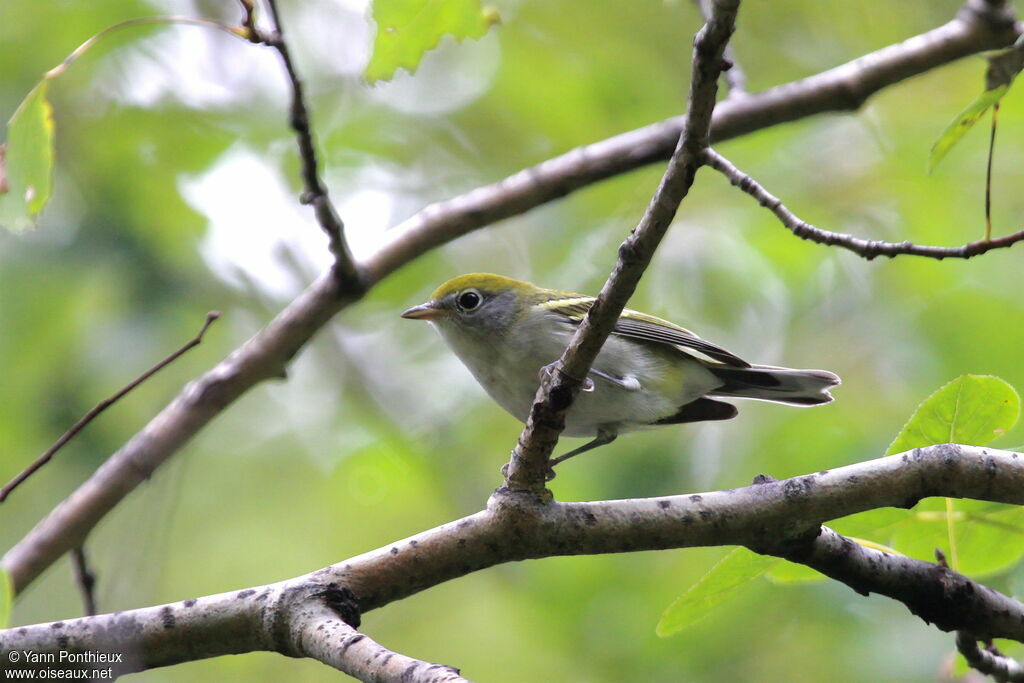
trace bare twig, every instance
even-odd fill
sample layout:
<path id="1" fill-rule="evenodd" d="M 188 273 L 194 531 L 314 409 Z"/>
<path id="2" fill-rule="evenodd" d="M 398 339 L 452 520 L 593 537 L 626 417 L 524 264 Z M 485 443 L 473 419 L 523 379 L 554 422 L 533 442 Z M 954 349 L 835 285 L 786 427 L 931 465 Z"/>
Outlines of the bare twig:
<path id="1" fill-rule="evenodd" d="M 89 567 L 83 545 L 71 550 L 71 555 L 74 577 L 82 597 L 85 616 L 91 616 L 97 614 L 97 607 L 94 590 L 96 581 L 95 573 Z"/>
<path id="2" fill-rule="evenodd" d="M 978 639 L 964 631 L 958 631 L 956 638 L 957 649 L 965 658 L 970 666 L 981 673 L 988 675 L 1001 683 L 1008 682 L 1017 683 L 1024 682 L 1024 667 L 1017 661 L 1002 654 L 991 644 L 984 650 L 978 647 Z"/>
<path id="3" fill-rule="evenodd" d="M 948 496 L 1024 505 L 1024 454 L 947 443 L 780 481 L 765 481 L 746 487 L 714 492 L 643 499 L 575 503 L 546 502 L 506 490 L 497 491 L 484 510 L 295 579 L 249 589 L 89 618 L 0 630 L 0 662 L 13 650 L 84 652 L 89 651 L 132 652 L 123 673 L 221 655 L 268 649 L 292 656 L 314 656 L 334 666 L 322 655 L 343 657 L 345 652 L 325 653 L 307 637 L 323 623 L 349 642 L 355 637 L 336 623 L 338 618 L 357 628 L 360 615 L 445 582 L 505 562 L 547 557 L 740 544 L 810 566 L 861 593 L 876 592 L 904 603 L 915 614 L 945 631 L 968 631 L 983 639 L 1002 637 L 1024 641 L 1024 605 L 940 565 L 865 547 L 820 526 L 826 521 L 881 507 L 910 507 L 925 497 Z"/>
<path id="4" fill-rule="evenodd" d="M 290 123 L 297 136 L 305 191 L 302 198 L 303 203 L 312 205 L 318 222 L 328 237 L 330 251 L 334 257 L 333 272 L 346 289 L 360 290 L 365 287 L 344 235 L 344 226 L 331 201 L 328 192 L 319 175 L 319 162 L 310 122 L 309 108 L 305 100 L 302 82 L 298 74 L 285 38 L 276 0 L 267 0 L 274 26 L 271 34 L 260 32 L 255 25 L 254 13 L 246 6 L 246 26 L 255 41 L 265 44 L 278 52 L 285 67 L 292 91 L 290 114 Z"/>
<path id="5" fill-rule="evenodd" d="M 259 382 L 280 376 L 289 360 L 333 315 L 360 298 L 363 292 L 341 287 L 335 277 L 324 277 L 312 285 L 253 338 L 196 380 L 48 516 L 4 555 L 1 566 L 9 572 L 16 592 L 22 590 L 47 567 L 82 541 L 90 529 L 114 506 L 221 411 Z M 716 107 L 710 135 L 715 142 L 824 112 L 854 109 L 879 90 L 967 55 L 1012 44 L 1020 31 L 1006 3 L 969 1 L 956 17 L 942 26 L 817 75 L 742 98 L 726 100 Z M 682 116 L 583 147 L 522 171 L 499 182 L 426 208 L 388 232 L 388 243 L 361 265 L 367 288 L 427 251 L 479 228 L 566 195 L 592 183 L 669 157 L 680 137 Z"/>
<path id="6" fill-rule="evenodd" d="M 992 240 L 987 239 L 968 243 L 958 247 L 944 247 L 918 244 L 907 241 L 897 243 L 856 238 L 850 235 L 820 229 L 800 219 L 750 176 L 741 171 L 725 158 L 710 148 L 704 151 L 708 165 L 725 175 L 732 184 L 758 201 L 760 205 L 773 212 L 783 225 L 800 238 L 825 245 L 841 247 L 870 260 L 880 256 L 893 257 L 903 254 L 922 256 L 936 259 L 955 258 L 967 259 L 995 249 L 1006 248 L 1024 240 L 1024 230 Z"/>
<path id="7" fill-rule="evenodd" d="M 728 97 L 747 95 L 747 82 L 746 77 L 738 62 L 732 43 L 726 45 L 723 56 L 727 64 L 723 74 L 728 90 Z M 711 0 L 694 0 L 695 5 L 706 22 L 710 17 L 710 8 Z"/>
<path id="8" fill-rule="evenodd" d="M 156 373 L 199 344 L 210 325 L 221 315 L 218 311 L 209 312 L 201 329 L 195 337 L 173 353 L 166 357 L 112 396 L 102 401 L 89 411 L 61 436 L 48 450 L 0 489 L 0 502 L 5 501 L 12 491 L 39 469 L 49 462 L 58 451 L 95 418 L 105 410 Z"/>
<path id="9" fill-rule="evenodd" d="M 996 101 L 993 106 L 990 133 L 988 155 L 986 167 L 985 194 L 985 241 L 990 241 L 992 233 L 991 208 L 992 173 L 995 143 L 998 121 L 998 116 L 1000 103 Z"/>
<path id="10" fill-rule="evenodd" d="M 717 82 L 723 67 L 723 51 L 734 29 L 739 0 L 713 0 L 708 21 L 695 37 L 690 92 L 684 129 L 664 175 L 639 224 L 620 247 L 615 267 L 549 378 L 539 388 L 527 422 L 506 469 L 505 485 L 512 490 L 539 492 L 543 490 L 548 470 L 548 461 L 565 423 L 565 415 L 581 387 L 589 369 L 654 255 L 680 204 L 692 185 L 697 170 L 703 162 L 702 152 L 709 145 L 709 133 L 718 87 Z"/>

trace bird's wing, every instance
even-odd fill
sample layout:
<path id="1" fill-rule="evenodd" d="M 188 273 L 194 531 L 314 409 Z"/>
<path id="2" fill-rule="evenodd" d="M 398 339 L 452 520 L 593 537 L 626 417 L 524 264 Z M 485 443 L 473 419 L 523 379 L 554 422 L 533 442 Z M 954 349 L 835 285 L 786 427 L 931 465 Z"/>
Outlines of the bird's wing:
<path id="1" fill-rule="evenodd" d="M 752 367 L 749 363 L 725 349 L 699 337 L 688 330 L 654 317 L 630 311 L 630 317 L 620 317 L 612 332 L 620 335 L 648 341 L 664 343 L 688 348 L 727 365 L 744 368 Z"/>
<path id="2" fill-rule="evenodd" d="M 687 329 L 653 316 L 626 309 L 613 328 L 613 333 L 626 337 L 687 348 L 730 366 L 744 368 L 752 367 L 749 363 L 725 349 L 703 339 Z M 579 324 L 592 306 L 594 298 L 568 293 L 559 293 L 558 297 L 554 297 L 540 305 L 559 314 L 574 324 Z"/>

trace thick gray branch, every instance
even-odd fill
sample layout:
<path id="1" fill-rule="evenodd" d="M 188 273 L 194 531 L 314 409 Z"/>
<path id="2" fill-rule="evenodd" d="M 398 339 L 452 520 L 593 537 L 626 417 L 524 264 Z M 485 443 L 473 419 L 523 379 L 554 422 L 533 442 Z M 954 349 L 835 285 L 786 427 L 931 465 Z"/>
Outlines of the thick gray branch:
<path id="1" fill-rule="evenodd" d="M 181 394 L 3 557 L 2 564 L 19 592 L 62 555 L 78 545 L 105 514 L 226 407 L 260 381 L 281 376 L 289 359 L 336 313 L 359 298 L 355 292 L 342 290 L 334 278 L 324 276 L 282 311 L 266 328 L 212 369 L 186 387 Z M 367 287 L 429 250 L 479 228 L 523 212 L 595 182 L 669 157 L 679 137 L 682 123 L 681 116 L 583 147 L 457 198 L 429 206 L 394 229 L 388 243 L 362 265 Z M 716 107 L 711 130 L 712 142 L 732 138 L 773 125 L 817 114 L 854 108 L 879 89 L 971 54 L 1012 44 L 1019 31 L 1004 4 L 971 1 L 957 17 L 941 27 L 815 76 L 742 98 L 728 100 Z"/>
<path id="2" fill-rule="evenodd" d="M 981 638 L 1001 637 L 1024 641 L 1024 605 L 939 565 L 862 547 L 820 526 L 831 519 L 882 507 L 907 507 L 928 496 L 946 496 L 1024 505 L 1024 454 L 946 444 L 789 479 L 716 492 L 646 499 L 574 503 L 540 502 L 534 495 L 498 491 L 483 511 L 298 578 L 276 584 L 143 609 L 0 631 L 0 662 L 13 650 L 125 653 L 132 671 L 250 650 L 271 650 L 294 656 L 315 656 L 322 661 L 339 653 L 305 638 L 324 621 L 358 624 L 358 613 L 375 609 L 451 579 L 504 562 L 547 557 L 717 545 L 743 545 L 808 565 L 864 593 L 877 592 L 903 602 L 916 614 L 945 630 L 967 630 Z M 348 643 L 352 635 L 336 624 L 333 633 Z"/>

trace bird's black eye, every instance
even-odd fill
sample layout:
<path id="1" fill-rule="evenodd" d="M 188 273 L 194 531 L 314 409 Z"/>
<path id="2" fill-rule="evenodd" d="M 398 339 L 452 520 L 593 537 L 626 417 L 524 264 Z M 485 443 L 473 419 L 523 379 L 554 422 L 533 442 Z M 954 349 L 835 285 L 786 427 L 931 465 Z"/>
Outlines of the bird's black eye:
<path id="1" fill-rule="evenodd" d="M 477 308 L 482 301 L 481 295 L 475 290 L 466 290 L 459 295 L 457 299 L 457 304 L 459 308 L 465 311 L 471 311 Z"/>

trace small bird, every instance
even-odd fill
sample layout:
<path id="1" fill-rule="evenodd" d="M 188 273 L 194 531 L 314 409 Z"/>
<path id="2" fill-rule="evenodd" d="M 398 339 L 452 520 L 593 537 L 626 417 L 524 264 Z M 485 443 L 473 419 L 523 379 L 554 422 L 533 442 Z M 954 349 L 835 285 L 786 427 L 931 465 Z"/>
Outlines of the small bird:
<path id="1" fill-rule="evenodd" d="M 682 327 L 650 315 L 625 309 L 596 359 L 580 393 L 566 416 L 564 435 L 594 438 L 589 443 L 550 461 L 552 465 L 612 441 L 621 433 L 653 426 L 734 418 L 738 413 L 734 405 L 707 397 L 748 398 L 800 406 L 825 404 L 834 400 L 827 389 L 841 383 L 838 375 L 822 370 L 801 370 L 752 364 Z M 593 304 L 594 297 L 547 289 L 495 274 L 473 273 L 450 279 L 435 290 L 429 301 L 402 312 L 402 318 L 428 320 L 487 392 L 506 411 L 524 423 L 528 416 L 541 378 L 551 364 L 560 358 L 576 329 Z"/>

